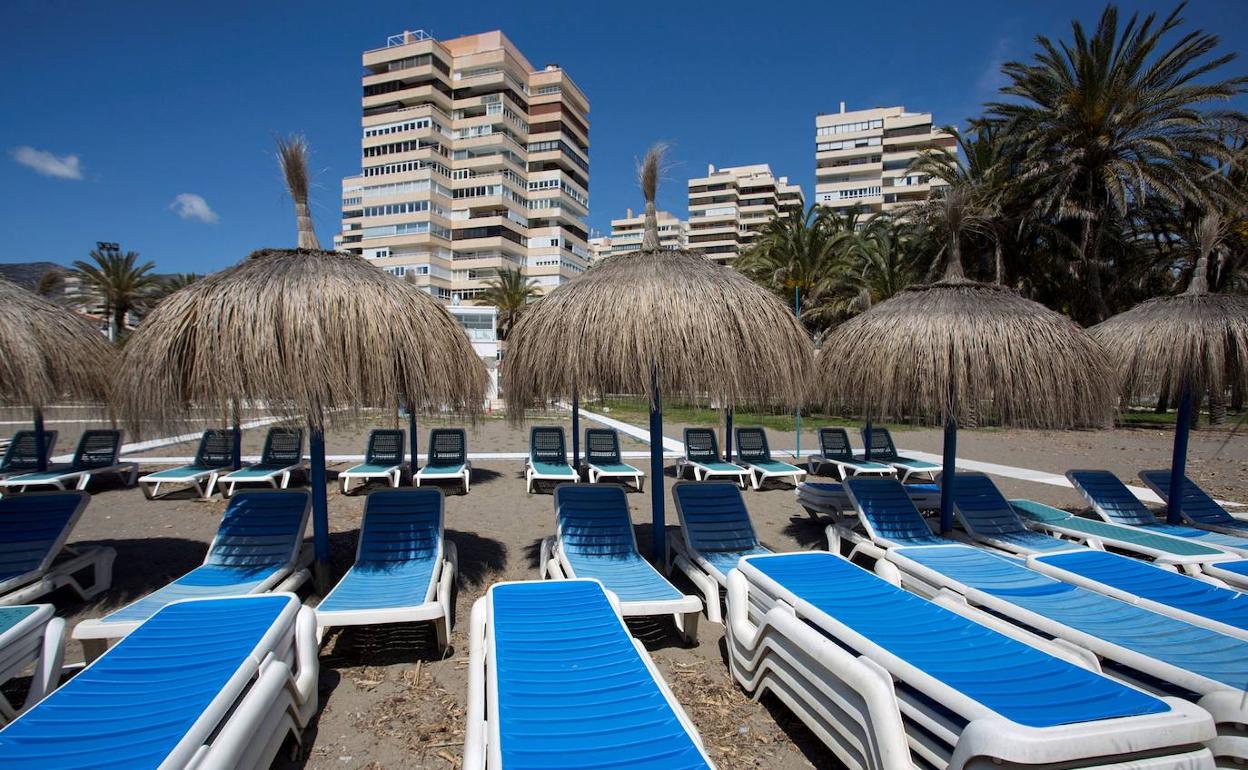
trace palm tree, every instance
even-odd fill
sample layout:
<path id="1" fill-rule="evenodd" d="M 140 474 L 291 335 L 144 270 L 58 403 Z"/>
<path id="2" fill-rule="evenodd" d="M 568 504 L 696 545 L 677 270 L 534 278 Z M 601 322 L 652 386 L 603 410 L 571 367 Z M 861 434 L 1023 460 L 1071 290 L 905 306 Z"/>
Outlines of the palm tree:
<path id="1" fill-rule="evenodd" d="M 928 199 L 908 206 L 899 212 L 903 218 L 930 232 L 939 248 L 928 271 L 928 276 L 935 279 L 948 278 L 956 279 L 963 278 L 962 241 L 967 235 L 987 232 L 987 219 L 973 185 L 964 181 L 933 189 Z"/>
<path id="2" fill-rule="evenodd" d="M 734 262 L 737 269 L 748 277 L 778 293 L 786 301 L 802 307 L 815 297 L 827 292 L 827 285 L 851 249 L 855 235 L 856 214 L 841 215 L 829 209 L 811 205 L 806 211 L 796 208 L 790 209 L 787 216 L 775 216 L 762 228 L 754 243 Z"/>
<path id="3" fill-rule="evenodd" d="M 499 310 L 499 338 L 505 340 L 527 305 L 539 296 L 539 292 L 536 281 L 526 278 L 520 269 L 502 268 L 495 277 L 487 281 L 487 289 L 477 297 L 477 301 L 494 306 Z"/>
<path id="4" fill-rule="evenodd" d="M 1008 61 L 1002 68 L 1011 81 L 1001 91 L 1016 100 L 987 104 L 991 119 L 1002 121 L 1021 146 L 1027 147 L 1027 177 L 1043 181 L 1037 203 L 1045 213 L 1077 228 L 1076 249 L 1090 308 L 1088 321 L 1101 321 L 1111 313 L 1102 284 L 1102 240 L 1111 219 L 1126 217 L 1130 205 L 1158 196 L 1174 207 L 1188 200 L 1206 207 L 1236 194 L 1210 164 L 1227 164 L 1234 154 L 1226 139 L 1242 137 L 1248 129 L 1248 117 L 1236 111 L 1206 108 L 1209 102 L 1228 100 L 1245 91 L 1248 78 L 1214 79 L 1211 75 L 1233 59 L 1233 54 L 1214 55 L 1219 38 L 1199 30 L 1171 36 L 1182 24 L 1182 3 L 1158 24 L 1156 15 L 1134 16 L 1120 29 L 1117 7 L 1106 6 L 1091 37 L 1078 21 L 1072 22 L 1073 44 L 1037 37 L 1040 50 L 1031 62 Z"/>
<path id="5" fill-rule="evenodd" d="M 40 296 L 58 302 L 62 301 L 66 284 L 65 276 L 66 272 L 63 268 L 52 268 L 43 273 L 39 279 L 35 291 Z"/>
<path id="6" fill-rule="evenodd" d="M 912 228 L 888 214 L 873 215 L 856 233 L 853 239 L 844 241 L 845 248 L 825 275 L 808 302 L 804 303 L 802 319 L 821 327 L 830 327 L 870 308 L 873 304 L 887 300 L 922 277 L 920 262 L 924 255 L 912 236 Z"/>
<path id="7" fill-rule="evenodd" d="M 90 261 L 76 261 L 72 267 L 85 290 L 79 302 L 88 305 L 102 305 L 109 319 L 109 339 L 117 342 L 124 332 L 128 314 L 149 307 L 156 299 L 162 284 L 161 278 L 152 272 L 156 266 L 150 260 L 140 264 L 138 252 L 128 251 L 123 254 L 115 250 L 102 251 L 97 249 L 89 253 Z"/>

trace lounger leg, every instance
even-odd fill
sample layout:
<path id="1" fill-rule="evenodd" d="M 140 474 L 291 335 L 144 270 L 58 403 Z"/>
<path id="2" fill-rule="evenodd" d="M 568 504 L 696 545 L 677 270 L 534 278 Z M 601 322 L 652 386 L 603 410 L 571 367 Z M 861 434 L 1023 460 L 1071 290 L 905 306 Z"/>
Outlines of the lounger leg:
<path id="1" fill-rule="evenodd" d="M 752 489 L 756 491 L 760 489 L 763 479 L 762 475 L 755 472 L 756 471 L 750 470 L 750 478 Z"/>
<path id="2" fill-rule="evenodd" d="M 471 470 L 467 468 L 464 473 L 464 493 L 467 494 L 470 489 L 470 482 Z"/>
<path id="3" fill-rule="evenodd" d="M 137 482 L 139 467 L 137 463 L 131 465 L 130 473 L 127 485 L 129 487 L 133 487 Z"/>
<path id="4" fill-rule="evenodd" d="M 214 473 L 209 476 L 204 493 L 204 498 L 210 498 L 213 494 L 219 477 L 218 474 Z"/>
<path id="5" fill-rule="evenodd" d="M 88 473 L 81 476 L 76 487 L 77 491 L 85 491 L 89 484 L 92 475 Z M 58 482 L 57 485 L 60 489 L 64 490 L 64 485 Z"/>
<path id="6" fill-rule="evenodd" d="M 637 489 L 639 493 L 644 491 L 644 476 L 636 476 Z"/>
<path id="7" fill-rule="evenodd" d="M 675 615 L 675 622 L 678 630 L 685 641 L 691 645 L 697 645 L 697 632 L 700 613 L 699 611 Z"/>
<path id="8" fill-rule="evenodd" d="M 158 493 L 159 487 L 159 481 L 154 486 L 147 484 L 139 485 L 146 500 L 153 500 Z"/>

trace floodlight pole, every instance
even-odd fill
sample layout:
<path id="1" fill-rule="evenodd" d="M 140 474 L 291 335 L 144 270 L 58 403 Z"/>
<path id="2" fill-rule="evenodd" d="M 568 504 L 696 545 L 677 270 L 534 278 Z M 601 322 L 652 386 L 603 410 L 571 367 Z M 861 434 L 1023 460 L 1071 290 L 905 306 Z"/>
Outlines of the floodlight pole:
<path id="1" fill-rule="evenodd" d="M 580 449 L 579 394 L 574 388 L 573 392 L 571 405 L 572 417 L 571 427 L 572 437 L 572 467 L 579 478 L 580 470 Z"/>
<path id="2" fill-rule="evenodd" d="M 323 429 L 310 425 L 309 437 L 310 465 L 309 479 L 312 489 L 312 513 L 315 563 L 314 564 L 314 579 L 318 593 L 323 597 L 328 588 L 329 549 L 326 456 Z"/>
<path id="3" fill-rule="evenodd" d="M 1178 408 L 1173 446 L 1166 520 L 1169 524 L 1182 524 L 1182 496 L 1186 485 L 1185 470 L 1193 405 L 1192 391 L 1190 381 L 1185 380 Z"/>
<path id="4" fill-rule="evenodd" d="M 649 423 L 651 462 L 652 532 L 652 559 L 655 564 L 662 564 L 666 557 L 664 495 L 663 425 L 658 369 L 653 365 L 651 375 L 652 397 L 650 408 Z"/>
<path id="5" fill-rule="evenodd" d="M 33 418 L 35 437 L 35 447 L 37 460 L 35 469 L 39 472 L 46 472 L 48 463 L 46 440 L 46 435 L 44 431 L 44 420 L 41 408 L 35 408 L 33 414 Z"/>

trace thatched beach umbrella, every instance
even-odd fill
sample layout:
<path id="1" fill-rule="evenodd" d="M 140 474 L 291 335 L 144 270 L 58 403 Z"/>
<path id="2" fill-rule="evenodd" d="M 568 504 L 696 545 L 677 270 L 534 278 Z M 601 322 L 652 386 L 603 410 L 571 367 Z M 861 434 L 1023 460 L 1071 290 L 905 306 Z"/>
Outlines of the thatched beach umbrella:
<path id="1" fill-rule="evenodd" d="M 661 560 L 664 554 L 663 448 L 661 394 L 678 394 L 693 399 L 705 397 L 724 405 L 744 402 L 792 407 L 800 404 L 811 365 L 812 348 L 808 335 L 779 299 L 732 268 L 714 262 L 697 252 L 661 248 L 654 204 L 663 148 L 652 148 L 640 169 L 646 203 L 644 237 L 639 252 L 610 256 L 532 305 L 510 333 L 502 372 L 509 417 L 520 422 L 526 408 L 584 393 L 643 393 L 650 402 L 651 483 L 654 557 Z"/>
<path id="2" fill-rule="evenodd" d="M 873 416 L 902 420 L 937 417 L 945 424 L 941 508 L 941 533 L 951 530 L 957 424 L 969 415 L 1000 425 L 1036 428 L 1090 427 L 1104 425 L 1111 416 L 1114 397 L 1112 373 L 1100 346 L 1070 319 L 1003 286 L 973 282 L 964 277 L 956 249 L 951 249 L 943 278 L 933 284 L 912 286 L 838 327 L 830 336 L 816 359 L 818 395 L 829 410 L 852 408 Z"/>
<path id="3" fill-rule="evenodd" d="M 1184 474 L 1193 407 L 1206 392 L 1213 398 L 1233 387 L 1248 388 L 1248 297 L 1209 292 L 1206 278 L 1208 259 L 1218 241 L 1218 223 L 1215 217 L 1205 217 L 1198 231 L 1201 253 L 1189 286 L 1183 294 L 1152 298 L 1091 328 L 1091 334 L 1105 346 L 1120 377 L 1123 404 L 1138 396 L 1155 395 L 1178 406 L 1166 519 L 1173 524 L 1181 523 L 1181 484 Z"/>
<path id="4" fill-rule="evenodd" d="M 204 278 L 170 296 L 152 312 L 128 340 L 117 382 L 116 401 L 127 419 L 168 427 L 183 422 L 192 406 L 216 412 L 225 422 L 234 418 L 238 403 L 261 403 L 273 414 L 306 422 L 310 435 L 315 556 L 321 569 L 329 562 L 324 429 L 327 422 L 353 422 L 362 407 L 394 408 L 401 400 L 410 408 L 447 406 L 470 412 L 480 410 L 486 395 L 487 371 L 458 324 L 438 302 L 414 285 L 393 278 L 358 256 L 319 249 L 307 212 L 306 149 L 301 140 L 281 143 L 279 156 L 296 204 L 300 248 L 259 250 L 238 264 Z"/>
<path id="5" fill-rule="evenodd" d="M 0 305 L 5 309 L 0 315 L 0 402 L 10 405 L 32 407 L 39 471 L 46 470 L 46 448 L 43 424 L 43 408 L 66 397 L 83 398 L 98 402 L 106 401 L 110 382 L 115 373 L 116 349 L 84 318 L 0 277 Z"/>

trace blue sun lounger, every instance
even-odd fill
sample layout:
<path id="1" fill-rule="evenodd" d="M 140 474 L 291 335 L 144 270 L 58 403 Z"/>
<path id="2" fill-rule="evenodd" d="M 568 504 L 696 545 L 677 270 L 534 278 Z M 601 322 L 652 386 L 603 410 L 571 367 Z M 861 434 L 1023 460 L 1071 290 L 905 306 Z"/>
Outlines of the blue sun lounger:
<path id="1" fill-rule="evenodd" d="M 1028 567 L 1019 560 L 962 544 L 903 547 L 889 550 L 885 558 L 899 570 L 901 583 L 922 596 L 934 596 L 943 591 L 963 597 L 970 607 L 982 610 L 983 622 L 990 624 L 1000 618 L 1113 662 L 1112 674 L 1144 689 L 1187 696 L 1215 717 L 1220 736 L 1209 744 L 1218 760 L 1248 761 L 1248 745 L 1240 726 L 1248 721 L 1248 641 L 1199 626 L 1050 577 Z"/>
<path id="2" fill-rule="evenodd" d="M 1198 745 L 1215 737 L 1212 723 L 1205 712 L 1177 698 L 1159 699 L 1033 647 L 894 586 L 833 553 L 802 553 L 744 557 L 729 577 L 726 641 L 730 668 L 736 681 L 751 694 L 773 693 L 832 750 L 840 766 L 861 770 L 893 770 L 897 768 L 1029 768 L 1210 767 L 1210 751 Z"/>
<path id="3" fill-rule="evenodd" d="M 0 499 L 0 605 L 25 604 L 66 585 L 86 601 L 111 587 L 112 568 L 117 552 L 112 548 L 97 546 L 66 546 L 67 540 L 91 498 L 85 491 L 62 491 L 13 496 Z M 88 571 L 92 574 L 89 581 L 84 578 Z"/>
<path id="4" fill-rule="evenodd" d="M 525 473 L 526 479 L 526 493 L 531 493 L 535 482 L 545 480 L 551 481 L 579 483 L 579 475 L 568 463 L 563 428 L 536 426 L 531 429 L 530 438 L 530 453 L 526 463 Z"/>
<path id="5" fill-rule="evenodd" d="M 825 464 L 833 466 L 840 480 L 857 475 L 878 475 L 891 476 L 896 475 L 896 469 L 889 465 L 882 463 L 862 460 L 855 457 L 849 438 L 848 431 L 843 428 L 821 428 L 818 432 L 820 451 L 816 454 L 809 455 L 807 459 L 807 469 L 811 476 L 820 475 Z"/>
<path id="6" fill-rule="evenodd" d="M 268 769 L 289 733 L 298 740 L 317 707 L 319 669 L 312 612 L 289 593 L 260 596 L 179 601 L 160 610 L 116 646 L 0 732 L 0 766 L 8 770 L 79 770 L 83 768 L 235 768 L 249 770 Z"/>
<path id="7" fill-rule="evenodd" d="M 468 710 L 463 770 L 526 768 L 549 770 L 611 766 L 643 770 L 711 768 L 697 732 L 640 643 L 631 637 L 614 599 L 594 580 L 495 583 L 474 605 L 471 616 Z"/>
<path id="8" fill-rule="evenodd" d="M 328 627 L 433 621 L 439 649 L 444 651 L 449 642 L 453 588 L 457 572 L 457 553 L 454 543 L 444 540 L 444 495 L 438 488 L 377 489 L 367 496 L 354 564 L 316 608 L 318 635 Z"/>
<path id="9" fill-rule="evenodd" d="M 467 455 L 466 434 L 463 429 L 433 429 L 429 436 L 429 456 L 428 463 L 417 471 L 414 477 L 414 484 L 419 487 L 422 481 L 452 479 L 462 480 L 463 488 L 465 494 L 470 490 L 471 464 Z"/>
<path id="10" fill-rule="evenodd" d="M 301 552 L 311 504 L 311 494 L 305 490 L 249 490 L 232 497 L 203 564 L 163 587 L 99 619 L 84 620 L 74 628 L 73 637 L 82 641 L 89 659 L 103 652 L 106 640 L 125 636 L 162 608 L 176 601 L 192 598 L 234 596 L 276 591 L 293 591 L 310 577 L 307 569 L 300 566 L 308 560 Z"/>
<path id="11" fill-rule="evenodd" d="M 191 484 L 201 498 L 211 497 L 219 477 L 232 469 L 233 436 L 229 430 L 208 430 L 202 434 L 193 463 L 148 474 L 137 480 L 147 500 L 158 498 L 162 484 Z"/>
<path id="12" fill-rule="evenodd" d="M 55 616 L 55 609 L 51 604 L 0 606 L 0 687 L 33 667 L 30 684 L 23 705 L 17 707 L 0 691 L 0 726 L 12 721 L 17 715 L 40 700 L 58 685 L 62 670 L 63 648 L 65 620 Z"/>
<path id="13" fill-rule="evenodd" d="M 340 492 L 345 495 L 349 493 L 349 487 L 352 480 L 361 480 L 365 486 L 372 479 L 383 479 L 392 487 L 399 487 L 408 464 L 404 454 L 405 436 L 402 430 L 375 429 L 370 431 L 364 462 L 353 466 L 339 474 Z"/>
<path id="14" fill-rule="evenodd" d="M 752 488 L 757 491 L 767 478 L 789 478 L 795 486 L 806 477 L 806 471 L 796 466 L 773 459 L 764 430 L 760 428 L 745 428 L 736 429 L 736 458 L 748 470 Z"/>
<path id="15" fill-rule="evenodd" d="M 134 486 L 138 472 L 138 464 L 134 462 L 123 462 L 119 460 L 123 436 L 120 430 L 86 430 L 82 435 L 69 465 L 50 466 L 47 471 L 26 473 L 0 480 L 0 489 L 15 488 L 20 493 L 31 487 L 51 486 L 58 490 L 65 490 L 71 482 L 79 490 L 86 490 L 92 478 L 104 474 L 117 473 L 127 486 Z"/>
<path id="16" fill-rule="evenodd" d="M 302 447 L 303 443 L 303 430 L 299 428 L 286 428 L 277 427 L 268 429 L 259 462 L 234 471 L 220 478 L 226 498 L 232 496 L 237 485 L 266 484 L 273 488 L 287 489 L 292 474 L 303 467 Z"/>
<path id="17" fill-rule="evenodd" d="M 698 615 L 702 610 L 702 603 L 697 597 L 682 594 L 638 553 L 634 530 L 624 489 L 619 486 L 561 486 L 555 492 L 557 534 L 542 541 L 540 552 L 540 570 L 543 578 L 566 579 L 584 578 L 597 580 L 618 598 L 621 614 L 626 617 L 673 614 L 678 631 L 688 641 L 696 644 Z"/>
<path id="18" fill-rule="evenodd" d="M 721 623 L 720 589 L 727 586 L 727 575 L 743 556 L 772 553 L 758 541 L 739 487 L 728 482 L 695 482 L 681 481 L 673 485 L 672 495 L 680 523 L 680 530 L 669 534 L 666 571 L 671 574 L 673 567 L 680 569 L 702 593 L 708 620 Z"/>
<path id="19" fill-rule="evenodd" d="M 676 462 L 676 479 L 684 478 L 684 469 L 689 468 L 695 481 L 707 480 L 716 477 L 728 477 L 736 479 L 741 488 L 745 487 L 750 471 L 734 463 L 722 461 L 716 435 L 713 429 L 693 428 L 685 428 L 684 433 L 685 455 Z"/>
<path id="20" fill-rule="evenodd" d="M 871 461 L 887 464 L 897 470 L 903 483 L 909 481 L 911 476 L 917 475 L 934 482 L 936 475 L 943 469 L 938 464 L 902 455 L 899 453 L 888 429 L 880 427 L 873 427 L 871 433 Z M 866 440 L 866 431 L 865 426 L 861 431 L 865 446 Z"/>
<path id="21" fill-rule="evenodd" d="M 15 433 L 10 441 L 0 462 L 0 477 L 6 478 L 14 475 L 28 473 L 37 471 L 39 467 L 36 435 L 34 430 L 22 430 Z M 51 458 L 58 436 L 58 432 L 44 430 L 44 455 L 45 461 Z"/>
<path id="22" fill-rule="evenodd" d="M 609 429 L 586 429 L 585 436 L 584 461 L 590 483 L 597 483 L 605 479 L 632 480 L 638 491 L 642 491 L 645 477 L 644 473 L 635 467 L 623 462 L 617 430 Z"/>
<path id="23" fill-rule="evenodd" d="M 1201 488 L 1185 476 L 1183 482 L 1183 491 L 1181 511 L 1182 519 L 1193 527 L 1231 535 L 1248 537 L 1248 520 L 1237 519 Z M 1170 497 L 1170 472 L 1166 470 L 1140 471 L 1139 476 L 1143 482 L 1164 500 L 1168 501 Z"/>
<path id="24" fill-rule="evenodd" d="M 1248 539 L 1183 525 L 1172 525 L 1163 522 L 1112 473 L 1102 470 L 1070 470 L 1065 475 L 1085 498 L 1095 513 L 1107 522 L 1143 529 L 1150 532 L 1191 540 L 1211 547 L 1233 552 L 1242 556 L 1248 556 Z"/>

